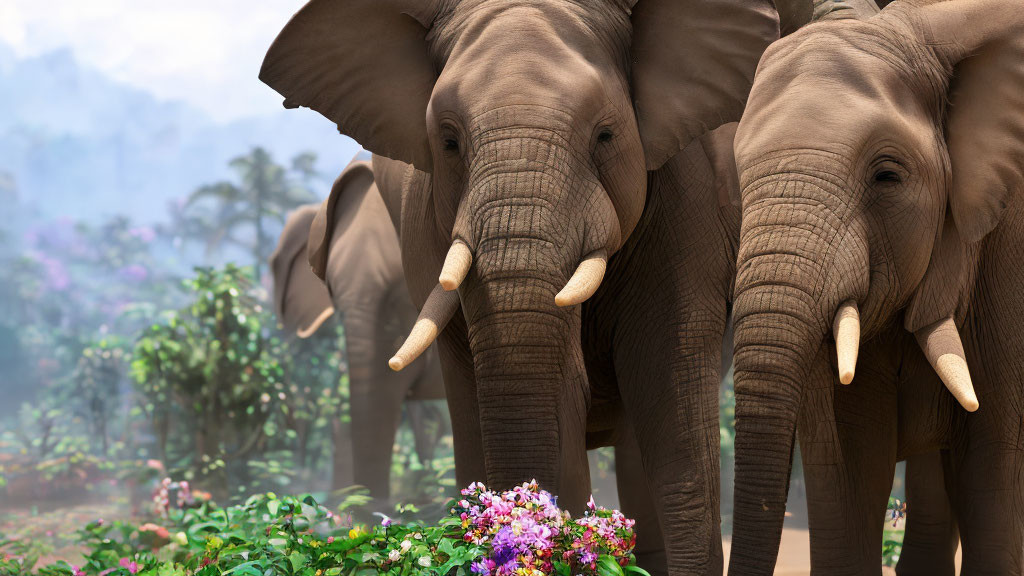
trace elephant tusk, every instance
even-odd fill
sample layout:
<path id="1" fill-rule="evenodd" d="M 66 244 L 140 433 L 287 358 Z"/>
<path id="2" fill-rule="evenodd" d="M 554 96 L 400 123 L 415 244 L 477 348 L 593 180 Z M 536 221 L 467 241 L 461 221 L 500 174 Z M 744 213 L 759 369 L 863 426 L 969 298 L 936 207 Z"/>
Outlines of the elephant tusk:
<path id="1" fill-rule="evenodd" d="M 555 304 L 561 307 L 570 306 L 581 303 L 590 298 L 597 290 L 601 283 L 607 267 L 607 252 L 602 248 L 585 257 L 563 289 L 555 297 Z"/>
<path id="2" fill-rule="evenodd" d="M 335 307 L 331 306 L 322 311 L 314 321 L 307 327 L 297 329 L 296 334 L 300 339 L 306 339 L 310 337 L 319 329 L 321 325 L 334 315 L 335 311 Z"/>
<path id="3" fill-rule="evenodd" d="M 850 300 L 841 304 L 835 316 L 833 327 L 833 333 L 836 343 L 838 369 L 840 382 L 844 385 L 850 384 L 854 376 L 859 351 L 860 333 L 860 323 L 858 307 L 855 301 Z"/>
<path id="4" fill-rule="evenodd" d="M 465 278 L 468 273 L 472 263 L 472 253 L 467 245 L 459 239 L 453 242 L 446 256 L 439 278 L 440 285 L 447 291 L 451 291 L 457 289 Z"/>
<path id="5" fill-rule="evenodd" d="M 944 384 L 966 411 L 973 412 L 978 409 L 979 403 L 971 379 L 964 352 L 963 345 L 953 319 L 947 318 L 915 331 L 915 336 L 927 359 Z"/>
<path id="6" fill-rule="evenodd" d="M 459 293 L 446 291 L 439 284 L 432 291 L 424 305 L 410 334 L 400 348 L 389 361 L 390 368 L 395 371 L 400 371 L 427 350 L 447 324 L 460 306 Z"/>

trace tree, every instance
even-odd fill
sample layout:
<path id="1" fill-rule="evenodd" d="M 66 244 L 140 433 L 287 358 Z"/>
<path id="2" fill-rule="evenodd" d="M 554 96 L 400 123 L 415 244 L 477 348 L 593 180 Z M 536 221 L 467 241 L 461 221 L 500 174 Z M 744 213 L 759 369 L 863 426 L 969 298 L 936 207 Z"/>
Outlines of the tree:
<path id="1" fill-rule="evenodd" d="M 249 154 L 233 159 L 229 165 L 237 172 L 238 182 L 224 181 L 202 186 L 190 195 L 178 216 L 177 223 L 185 238 L 203 238 L 208 258 L 212 252 L 228 246 L 237 246 L 252 255 L 257 279 L 262 277 L 263 264 L 269 257 L 276 242 L 267 223 L 282 226 L 288 212 L 301 205 L 316 200 L 308 185 L 315 176 L 315 154 L 304 153 L 294 157 L 291 170 L 276 164 L 265 149 L 256 147 Z"/>

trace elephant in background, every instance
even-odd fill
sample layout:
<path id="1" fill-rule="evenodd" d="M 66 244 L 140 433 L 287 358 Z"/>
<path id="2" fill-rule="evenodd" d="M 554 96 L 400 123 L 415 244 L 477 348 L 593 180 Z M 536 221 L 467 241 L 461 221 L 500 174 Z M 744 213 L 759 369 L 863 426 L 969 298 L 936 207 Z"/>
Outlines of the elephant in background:
<path id="1" fill-rule="evenodd" d="M 718 409 L 719 363 L 734 264 L 728 228 L 738 223 L 723 216 L 711 167 L 717 165 L 715 139 L 702 137 L 710 130 L 739 118 L 758 58 L 779 32 L 775 7 L 767 0 L 521 0 L 508 2 L 416 0 L 311 1 L 294 17 L 269 50 L 259 77 L 284 96 L 286 107 L 311 106 L 376 154 L 414 166 L 401 180 L 410 184 L 400 203 L 402 258 L 412 295 L 422 312 L 415 328 L 390 364 L 402 370 L 434 339 L 438 340 L 453 423 L 458 483 L 481 479 L 497 490 L 535 478 L 568 509 L 579 514 L 590 493 L 585 448 L 607 442 L 636 452 L 651 490 L 635 494 L 656 512 L 665 533 L 667 570 L 677 574 L 721 572 Z M 640 529 L 641 542 L 654 538 Z"/>
<path id="2" fill-rule="evenodd" d="M 309 338 L 337 318 L 343 322 L 350 391 L 350 447 L 345 445 L 344 434 L 335 433 L 334 489 L 343 488 L 350 473 L 353 482 L 369 489 L 371 497 L 384 501 L 389 498 L 389 480 L 395 437 L 401 418 L 403 402 L 411 400 L 405 407 L 414 431 L 417 453 L 421 461 L 430 461 L 436 443 L 449 429 L 447 415 L 427 401 L 445 398 L 439 362 L 435 350 L 427 350 L 424 361 L 399 374 L 388 369 L 387 360 L 412 326 L 417 315 L 403 277 L 398 238 L 377 187 L 369 161 L 355 160 L 336 178 L 324 214 L 330 221 L 331 236 L 319 247 L 326 266 L 325 284 L 312 272 L 306 256 L 310 229 L 320 205 L 303 206 L 290 214 L 270 264 L 274 279 L 274 306 L 280 322 L 300 338 Z"/>
<path id="3" fill-rule="evenodd" d="M 741 186 L 742 213 L 734 307 L 736 418 L 736 497 L 730 574 L 771 574 L 777 554 L 795 433 L 799 435 L 809 498 L 813 571 L 825 574 L 877 574 L 883 515 L 896 460 L 942 450 L 945 482 L 963 547 L 963 574 L 1021 574 L 1024 551 L 1024 428 L 1024 311 L 1019 302 L 1024 276 L 1018 261 L 1024 241 L 1024 211 L 1018 198 L 1024 186 L 1024 10 L 996 0 L 895 1 L 878 14 L 813 23 L 772 45 L 762 58 L 734 144 Z M 952 563 L 943 554 L 900 561 L 900 574 L 952 574 Z M 940 532 L 952 526 L 949 518 L 939 520 Z"/>

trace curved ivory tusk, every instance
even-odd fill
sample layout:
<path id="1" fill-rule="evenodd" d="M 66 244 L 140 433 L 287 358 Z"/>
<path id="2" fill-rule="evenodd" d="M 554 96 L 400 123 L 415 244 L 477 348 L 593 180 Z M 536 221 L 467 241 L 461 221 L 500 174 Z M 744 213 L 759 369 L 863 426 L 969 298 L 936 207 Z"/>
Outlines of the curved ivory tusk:
<path id="1" fill-rule="evenodd" d="M 395 371 L 400 371 L 427 350 L 459 308 L 460 302 L 458 292 L 445 291 L 439 284 L 432 291 L 424 305 L 413 328 L 402 346 L 389 361 L 390 368 Z"/>
<path id="2" fill-rule="evenodd" d="M 472 263 L 472 254 L 468 246 L 460 240 L 456 240 L 452 244 L 446 256 L 439 278 L 440 285 L 447 291 L 451 291 L 457 289 L 468 273 Z"/>
<path id="3" fill-rule="evenodd" d="M 561 307 L 570 306 L 581 303 L 590 298 L 599 288 L 606 270 L 607 262 L 607 253 L 605 249 L 600 249 L 585 257 L 563 289 L 555 297 L 556 305 Z"/>
<path id="4" fill-rule="evenodd" d="M 859 352 L 860 332 L 860 321 L 858 308 L 855 301 L 849 300 L 839 306 L 833 324 L 833 333 L 836 343 L 838 369 L 840 382 L 844 385 L 850 384 L 853 379 Z"/>
<path id="5" fill-rule="evenodd" d="M 946 318 L 916 331 L 915 336 L 929 362 L 945 385 L 965 410 L 972 413 L 978 409 L 979 403 L 972 383 L 961 340 L 955 324 L 952 318 Z"/>
<path id="6" fill-rule="evenodd" d="M 314 321 L 307 327 L 297 329 L 296 334 L 300 339 L 306 339 L 310 337 L 319 329 L 321 325 L 334 315 L 335 311 L 335 307 L 331 306 L 322 311 Z"/>

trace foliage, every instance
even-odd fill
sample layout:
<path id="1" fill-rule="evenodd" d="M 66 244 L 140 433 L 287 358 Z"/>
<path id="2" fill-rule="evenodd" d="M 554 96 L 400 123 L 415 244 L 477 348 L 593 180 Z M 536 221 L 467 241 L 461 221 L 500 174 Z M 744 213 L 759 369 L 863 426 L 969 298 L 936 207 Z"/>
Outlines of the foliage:
<path id="1" fill-rule="evenodd" d="M 263 439 L 272 408 L 268 405 L 278 393 L 275 388 L 283 381 L 284 370 L 280 362 L 280 342 L 268 336 L 264 328 L 272 322 L 252 290 L 252 281 L 244 270 L 230 265 L 222 270 L 197 269 L 197 277 L 187 282 L 187 290 L 193 295 L 192 304 L 181 310 L 165 314 L 166 322 L 152 325 L 137 342 L 133 354 L 132 371 L 141 396 L 145 401 L 143 408 L 160 435 L 159 454 L 166 458 L 170 419 L 169 406 L 172 401 L 179 409 L 175 415 L 183 419 L 194 441 L 196 461 L 203 477 L 220 476 L 218 488 L 225 497 L 227 488 L 224 470 L 227 461 L 246 458 Z"/>
<path id="2" fill-rule="evenodd" d="M 616 512 L 595 507 L 578 521 L 554 507 L 550 496 L 532 484 L 499 496 L 478 487 L 465 491 L 462 502 L 451 502 L 451 512 L 436 525 L 413 523 L 399 524 L 386 517 L 378 526 L 352 525 L 347 518 L 317 503 L 313 496 L 279 497 L 271 493 L 250 497 L 244 504 L 223 509 L 208 501 L 192 507 L 172 507 L 159 523 L 132 524 L 125 522 L 96 520 L 78 531 L 79 540 L 86 546 L 85 562 L 77 567 L 62 561 L 33 570 L 37 556 L 28 544 L 18 541 L 0 541 L 0 574 L 51 576 L 177 576 L 252 575 L 279 574 L 285 576 L 367 576 L 374 574 L 421 576 L 468 575 L 503 553 L 499 544 L 521 529 L 526 516 L 500 518 L 492 514 L 490 528 L 498 528 L 493 534 L 482 538 L 476 524 L 471 529 L 462 517 L 474 508 L 484 508 L 492 497 L 523 511 L 536 502 L 545 502 L 544 512 L 557 519 L 561 529 L 548 535 L 556 544 L 550 553 L 560 559 L 572 556 L 578 560 L 554 561 L 552 574 L 578 574 L 608 576 L 646 573 L 633 564 L 631 523 Z M 585 551 L 593 551 L 597 559 L 589 566 L 578 565 Z"/>
<path id="3" fill-rule="evenodd" d="M 904 530 L 900 526 L 901 521 L 905 521 L 907 510 L 906 502 L 894 497 L 890 497 L 887 507 L 886 524 L 883 534 L 882 565 L 895 567 L 901 555 Z"/>

